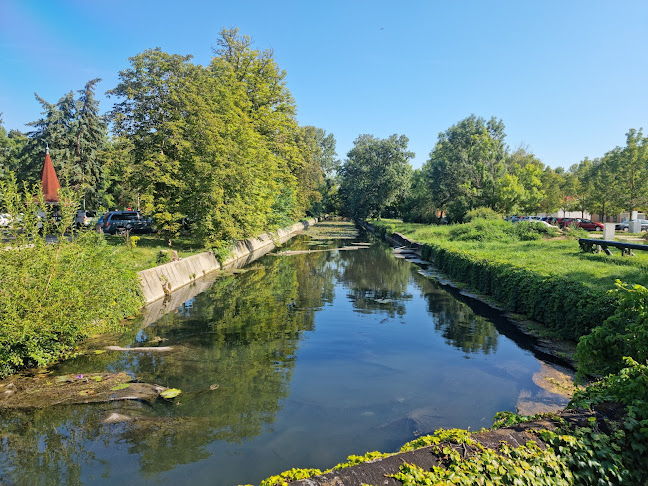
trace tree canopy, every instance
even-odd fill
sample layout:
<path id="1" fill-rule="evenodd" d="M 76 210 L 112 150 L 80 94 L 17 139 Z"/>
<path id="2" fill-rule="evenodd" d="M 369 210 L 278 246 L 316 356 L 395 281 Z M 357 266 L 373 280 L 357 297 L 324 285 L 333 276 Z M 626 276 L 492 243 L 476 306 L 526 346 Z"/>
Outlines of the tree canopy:
<path id="1" fill-rule="evenodd" d="M 414 153 L 407 150 L 408 138 L 403 135 L 399 136 L 395 134 L 385 139 L 380 139 L 370 135 L 361 135 L 354 142 L 354 147 L 348 152 L 346 161 L 340 170 L 340 191 L 347 213 L 358 220 L 373 216 L 380 218 L 386 208 L 400 201 L 406 194 L 410 186 L 412 170 L 409 160 L 414 157 Z"/>

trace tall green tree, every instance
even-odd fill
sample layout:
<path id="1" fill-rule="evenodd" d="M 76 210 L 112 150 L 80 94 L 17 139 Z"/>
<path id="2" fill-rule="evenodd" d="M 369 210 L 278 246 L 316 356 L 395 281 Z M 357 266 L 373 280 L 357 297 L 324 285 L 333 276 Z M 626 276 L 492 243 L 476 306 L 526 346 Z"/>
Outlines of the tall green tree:
<path id="1" fill-rule="evenodd" d="M 74 120 L 75 150 L 75 159 L 80 175 L 79 189 L 83 197 L 83 204 L 95 208 L 101 203 L 101 195 L 104 182 L 104 176 L 103 161 L 100 156 L 107 139 L 107 126 L 103 118 L 99 113 L 99 102 L 95 97 L 95 85 L 101 81 L 99 77 L 87 82 L 83 89 L 78 91 L 79 96 L 76 102 L 77 107 Z"/>
<path id="2" fill-rule="evenodd" d="M 621 162 L 621 151 L 618 147 L 607 153 L 600 159 L 594 159 L 588 178 L 591 186 L 591 197 L 590 212 L 599 214 L 604 218 L 618 214 L 624 209 L 621 205 L 621 197 L 622 187 L 619 183 L 617 176 Z"/>
<path id="3" fill-rule="evenodd" d="M 541 177 L 543 191 L 545 196 L 540 203 L 539 210 L 547 214 L 551 214 L 556 212 L 561 208 L 563 195 L 561 187 L 562 181 L 562 176 L 560 170 L 554 170 L 547 166 L 543 171 Z"/>
<path id="4" fill-rule="evenodd" d="M 0 113 L 0 180 L 3 180 L 11 172 L 15 174 L 18 173 L 23 165 L 23 152 L 28 140 L 26 136 L 17 130 L 11 130 L 7 131 L 3 124 L 2 113 Z"/>
<path id="5" fill-rule="evenodd" d="M 311 185 L 304 186 L 304 193 L 300 194 L 300 182 L 306 181 L 310 163 L 308 152 L 310 143 L 306 143 L 297 123 L 295 101 L 285 83 L 286 72 L 278 67 L 271 49 L 260 51 L 254 48 L 250 37 L 240 34 L 238 28 L 221 30 L 212 62 L 212 66 L 221 78 L 230 86 L 243 92 L 243 107 L 254 129 L 262 138 L 264 148 L 268 151 L 265 157 L 272 157 L 276 167 L 275 172 L 277 189 L 271 219 L 276 223 L 287 218 L 295 218 L 301 216 L 311 203 Z"/>
<path id="6" fill-rule="evenodd" d="M 497 199 L 497 180 L 505 174 L 505 157 L 507 149 L 503 122 L 493 117 L 489 120 L 471 115 L 439 135 L 436 145 L 422 169 L 428 179 L 432 196 L 437 209 L 448 213 L 451 220 L 460 221 L 468 210 L 481 206 L 495 207 Z"/>
<path id="7" fill-rule="evenodd" d="M 191 57 L 165 53 L 158 49 L 148 50 L 130 59 L 131 67 L 120 73 L 120 84 L 108 93 L 119 99 L 110 113 L 116 137 L 130 145 L 128 156 L 132 162 L 120 165 L 128 169 L 144 210 L 154 218 L 158 226 L 170 241 L 179 233 L 181 220 L 185 217 L 194 222 L 195 234 L 206 243 L 245 237 L 269 227 L 284 224 L 302 216 L 308 207 L 318 200 L 322 174 L 315 129 L 299 127 L 295 115 L 296 106 L 284 82 L 285 75 L 273 59 L 272 52 L 253 50 L 249 37 L 238 35 L 237 29 L 222 30 L 215 54 L 208 66 L 193 65 Z M 121 160 L 128 160 L 122 150 Z"/>
<path id="8" fill-rule="evenodd" d="M 28 124 L 35 128 L 28 134 L 29 142 L 24 151 L 23 157 L 27 163 L 17 172 L 19 179 L 31 183 L 39 180 L 43 162 L 45 147 L 49 146 L 53 162 L 61 182 L 81 195 L 83 202 L 91 207 L 96 207 L 101 203 L 99 191 L 103 184 L 103 162 L 98 156 L 107 140 L 107 126 L 99 112 L 99 103 L 94 94 L 96 84 L 102 80 L 97 78 L 87 82 L 84 89 L 78 91 L 79 97 L 75 98 L 73 90 L 66 94 L 55 104 L 48 102 L 36 94 L 36 98 L 43 108 L 42 117 Z"/>
<path id="9" fill-rule="evenodd" d="M 430 190 L 427 178 L 421 169 L 415 169 L 412 175 L 411 186 L 402 204 L 403 220 L 407 222 L 430 223 L 438 221 L 438 216 Z"/>
<path id="10" fill-rule="evenodd" d="M 114 105 L 109 115 L 115 135 L 130 142 L 133 160 L 132 178 L 141 198 L 143 209 L 154 218 L 160 230 L 170 241 L 179 233 L 184 212 L 182 205 L 187 189 L 179 157 L 181 131 L 186 125 L 186 117 L 191 109 L 183 102 L 182 93 L 191 86 L 187 81 L 188 72 L 194 67 L 190 62 L 191 56 L 172 55 L 163 52 L 159 49 L 150 49 L 129 59 L 131 67 L 119 73 L 120 83 L 113 89 L 107 92 L 108 96 L 123 99 Z"/>
<path id="11" fill-rule="evenodd" d="M 346 161 L 340 171 L 341 178 L 340 191 L 347 213 L 357 219 L 364 219 L 368 217 L 375 217 L 380 218 L 386 208 L 393 205 L 403 199 L 409 189 L 412 172 L 409 160 L 414 157 L 414 153 L 407 150 L 408 138 L 403 135 L 399 136 L 395 134 L 385 139 L 380 139 L 370 135 L 361 135 L 354 142 L 354 147 L 348 152 Z"/>
<path id="12" fill-rule="evenodd" d="M 522 212 L 529 214 L 533 214 L 539 212 L 546 194 L 543 188 L 542 179 L 542 174 L 543 164 L 538 161 L 528 163 L 522 166 L 516 164 L 514 167 L 514 172 L 524 189 L 523 195 L 520 204 Z"/>
<path id="13" fill-rule="evenodd" d="M 341 211 L 341 204 L 339 198 L 337 173 L 341 164 L 336 151 L 336 141 L 333 133 L 327 134 L 325 130 L 321 128 L 308 126 L 304 128 L 312 132 L 316 146 L 315 155 L 317 165 L 322 178 L 318 190 L 321 195 L 321 199 L 312 203 L 308 213 L 314 216 L 319 216 L 325 214 L 335 214 Z"/>
<path id="14" fill-rule="evenodd" d="M 618 182 L 624 188 L 619 193 L 620 198 L 619 205 L 630 212 L 648 207 L 648 137 L 644 137 L 642 130 L 630 129 L 626 135 L 626 146 L 621 150 L 620 157 L 621 164 L 618 165 L 617 171 Z"/>

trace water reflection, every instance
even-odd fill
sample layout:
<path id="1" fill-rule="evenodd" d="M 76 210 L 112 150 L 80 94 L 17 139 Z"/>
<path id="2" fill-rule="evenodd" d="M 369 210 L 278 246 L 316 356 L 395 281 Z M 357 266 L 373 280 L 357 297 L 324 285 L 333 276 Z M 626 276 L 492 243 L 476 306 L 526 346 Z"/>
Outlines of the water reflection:
<path id="1" fill-rule="evenodd" d="M 475 313 L 467 304 L 455 298 L 451 294 L 435 285 L 430 285 L 426 294 L 429 313 L 433 316 L 435 328 L 445 339 L 447 344 L 451 345 L 467 353 L 483 352 L 487 354 L 497 350 L 498 338 L 499 334 L 492 320 Z"/>
<path id="2" fill-rule="evenodd" d="M 533 395 L 538 388 L 532 379 L 540 366 L 533 356 L 499 333 L 493 322 L 416 272 L 416 266 L 393 258 L 389 247 L 377 242 L 369 248 L 355 251 L 321 251 L 292 256 L 266 256 L 244 273 L 219 278 L 206 290 L 151 324 L 145 320 L 120 337 L 120 346 L 172 346 L 170 353 L 117 353 L 89 354 L 60 365 L 55 373 L 87 373 L 104 370 L 129 372 L 137 380 L 183 389 L 179 399 L 152 403 L 111 403 L 102 405 L 52 408 L 42 411 L 3 413 L 0 423 L 0 484 L 74 484 L 96 483 L 157 484 L 161 482 L 230 484 L 251 483 L 290 467 L 325 467 L 341 461 L 346 455 L 371 450 L 392 450 L 408 440 L 439 427 L 487 427 L 496 411 L 513 410 L 521 393 Z M 328 248 L 302 237 L 289 245 L 295 250 Z M 116 423 L 103 423 L 114 412 L 122 414 Z M 344 243 L 330 241 L 329 250 Z"/>

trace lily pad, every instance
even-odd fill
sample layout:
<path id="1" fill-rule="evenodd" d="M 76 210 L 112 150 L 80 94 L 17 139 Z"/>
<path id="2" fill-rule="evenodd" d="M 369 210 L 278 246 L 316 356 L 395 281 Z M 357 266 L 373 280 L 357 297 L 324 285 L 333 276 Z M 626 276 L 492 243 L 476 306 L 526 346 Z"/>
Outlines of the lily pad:
<path id="1" fill-rule="evenodd" d="M 105 353 L 105 350 L 94 350 L 94 354 L 98 354 L 96 355 L 100 354 Z"/>
<path id="2" fill-rule="evenodd" d="M 109 389 L 112 391 L 116 391 L 124 389 L 129 387 L 131 385 L 128 383 L 121 383 Z"/>
<path id="3" fill-rule="evenodd" d="M 160 396 L 167 399 L 171 399 L 176 397 L 182 393 L 180 389 L 172 388 L 165 390 L 160 393 Z"/>
<path id="4" fill-rule="evenodd" d="M 95 393 L 95 391 L 91 389 L 85 389 L 87 390 L 83 390 L 78 393 L 81 396 L 86 396 L 91 395 Z"/>
<path id="5" fill-rule="evenodd" d="M 102 381 L 102 377 L 100 376 L 95 376 L 91 378 L 93 380 L 97 382 L 98 382 Z"/>

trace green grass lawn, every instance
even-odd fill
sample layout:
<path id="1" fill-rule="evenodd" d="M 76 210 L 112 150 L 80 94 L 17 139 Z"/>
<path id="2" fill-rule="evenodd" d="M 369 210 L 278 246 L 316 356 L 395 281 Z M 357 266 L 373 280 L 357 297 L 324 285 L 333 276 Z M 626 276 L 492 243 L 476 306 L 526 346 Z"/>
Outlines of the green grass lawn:
<path id="1" fill-rule="evenodd" d="M 114 248 L 113 256 L 115 265 L 139 271 L 154 267 L 160 264 L 158 260 L 161 250 L 177 251 L 180 258 L 189 256 L 206 251 L 206 249 L 196 241 L 189 237 L 179 237 L 173 240 L 173 244 L 170 248 L 164 239 L 156 235 L 131 235 L 140 237 L 134 246 L 128 246 L 125 236 L 116 236 L 104 235 L 106 244 Z"/>
<path id="2" fill-rule="evenodd" d="M 450 239 L 451 225 L 432 225 L 405 223 L 398 220 L 383 220 L 371 222 L 386 227 L 391 232 L 398 232 L 413 240 L 424 243 L 434 243 L 445 247 L 463 250 L 480 257 L 509 263 L 522 267 L 532 269 L 540 275 L 561 275 L 578 281 L 598 290 L 612 289 L 617 278 L 631 284 L 648 285 L 648 252 L 635 252 L 635 257 L 622 257 L 617 249 L 612 249 L 614 255 L 584 253 L 580 249 L 577 238 L 558 237 L 531 241 L 458 241 Z M 617 238 L 635 237 L 639 235 L 620 234 Z M 593 237 L 601 234 L 592 233 Z"/>

